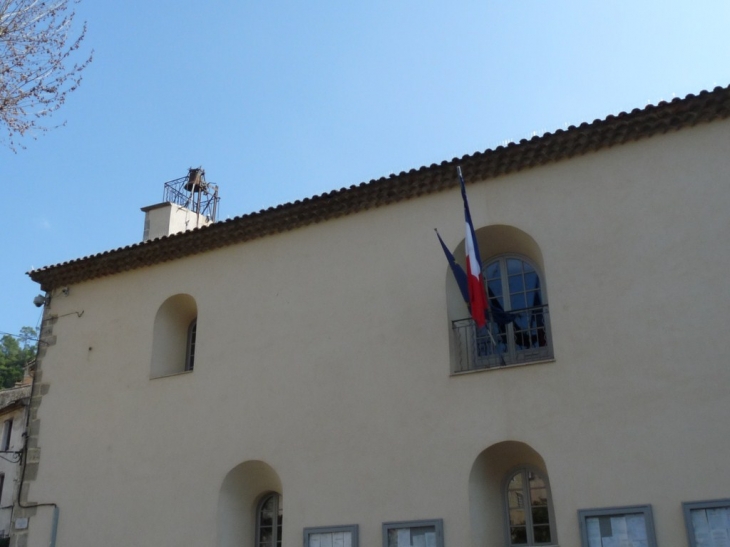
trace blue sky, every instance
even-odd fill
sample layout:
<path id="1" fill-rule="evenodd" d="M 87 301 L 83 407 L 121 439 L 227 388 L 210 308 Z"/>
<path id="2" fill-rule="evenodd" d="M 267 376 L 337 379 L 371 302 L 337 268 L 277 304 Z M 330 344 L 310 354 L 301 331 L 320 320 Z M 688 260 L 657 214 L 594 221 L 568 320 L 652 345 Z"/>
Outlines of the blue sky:
<path id="1" fill-rule="evenodd" d="M 22 325 L 36 326 L 40 313 L 31 302 L 40 289 L 24 275 L 27 270 L 138 242 L 141 238 L 144 218 L 139 208 L 161 201 L 163 182 L 183 176 L 191 166 L 204 166 L 208 180 L 220 185 L 222 219 L 494 147 L 515 140 L 730 83 L 730 3 L 723 1 L 673 1 L 613 0 L 601 3 L 570 0 L 469 1 L 398 0 L 361 2 L 225 1 L 194 2 L 186 0 L 103 2 L 87 0 L 77 6 L 78 18 L 89 23 L 85 47 L 96 51 L 82 85 L 52 121 L 68 124 L 24 144 L 25 150 L 0 149 L 4 209 L 0 215 L 5 250 L 0 265 L 0 332 L 18 332 Z"/>

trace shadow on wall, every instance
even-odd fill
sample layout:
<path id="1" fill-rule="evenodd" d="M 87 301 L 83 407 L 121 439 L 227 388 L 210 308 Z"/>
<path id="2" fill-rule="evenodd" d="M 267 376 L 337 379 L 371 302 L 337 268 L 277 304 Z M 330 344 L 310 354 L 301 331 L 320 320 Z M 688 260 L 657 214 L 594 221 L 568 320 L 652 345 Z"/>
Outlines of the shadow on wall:
<path id="1" fill-rule="evenodd" d="M 229 472 L 224 479 L 220 489 L 217 513 L 217 547 L 239 547 L 243 545 L 252 545 L 256 534 L 256 514 L 258 505 L 263 495 L 272 492 L 283 494 L 280 478 L 274 469 L 263 461 L 248 461 L 238 465 Z"/>

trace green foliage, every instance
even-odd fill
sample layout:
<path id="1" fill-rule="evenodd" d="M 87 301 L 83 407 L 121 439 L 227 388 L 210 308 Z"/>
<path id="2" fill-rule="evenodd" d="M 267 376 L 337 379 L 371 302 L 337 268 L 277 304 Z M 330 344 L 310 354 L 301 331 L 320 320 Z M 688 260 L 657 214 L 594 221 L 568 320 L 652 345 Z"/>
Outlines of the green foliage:
<path id="1" fill-rule="evenodd" d="M 26 363 L 34 358 L 36 354 L 38 332 L 30 327 L 23 327 L 18 338 L 7 334 L 0 338 L 0 388 L 6 388 L 13 387 L 16 382 L 22 380 Z"/>

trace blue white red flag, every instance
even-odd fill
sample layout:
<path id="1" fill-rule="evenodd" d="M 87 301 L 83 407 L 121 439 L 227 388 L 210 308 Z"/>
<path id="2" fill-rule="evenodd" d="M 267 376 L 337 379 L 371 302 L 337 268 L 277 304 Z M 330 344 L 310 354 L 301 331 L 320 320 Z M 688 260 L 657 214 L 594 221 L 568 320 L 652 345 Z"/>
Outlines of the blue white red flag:
<path id="1" fill-rule="evenodd" d="M 435 230 L 440 243 L 451 269 L 460 291 L 465 302 L 468 306 L 470 300 L 468 288 L 467 276 L 463 269 L 456 261 L 453 255 L 443 241 L 437 229 Z"/>
<path id="2" fill-rule="evenodd" d="M 461 168 L 457 167 L 464 207 L 465 219 L 465 237 L 466 271 L 470 313 L 478 328 L 482 328 L 486 325 L 488 308 L 488 301 L 486 293 L 484 280 L 481 269 L 482 265 L 475 233 L 471 217 Z"/>

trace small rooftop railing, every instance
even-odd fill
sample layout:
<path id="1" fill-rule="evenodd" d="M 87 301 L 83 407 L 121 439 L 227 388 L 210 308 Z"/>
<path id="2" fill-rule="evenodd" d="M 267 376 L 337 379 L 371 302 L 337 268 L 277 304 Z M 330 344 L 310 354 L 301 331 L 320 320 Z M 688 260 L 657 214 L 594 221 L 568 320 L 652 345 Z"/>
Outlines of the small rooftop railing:
<path id="1" fill-rule="evenodd" d="M 212 222 L 217 221 L 217 210 L 219 205 L 218 186 L 205 180 L 205 171 L 201 168 L 190 168 L 186 176 L 164 183 L 163 201 L 177 204 L 205 217 Z"/>
<path id="2" fill-rule="evenodd" d="M 473 319 L 468 318 L 452 321 L 452 327 L 456 349 L 455 373 L 508 366 L 546 360 L 553 357 L 549 325 L 548 305 L 543 305 L 509 311 L 493 310 L 489 312 L 489 320 L 484 328 L 478 329 Z"/>

